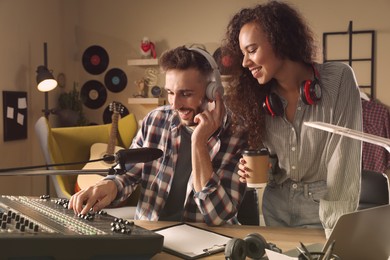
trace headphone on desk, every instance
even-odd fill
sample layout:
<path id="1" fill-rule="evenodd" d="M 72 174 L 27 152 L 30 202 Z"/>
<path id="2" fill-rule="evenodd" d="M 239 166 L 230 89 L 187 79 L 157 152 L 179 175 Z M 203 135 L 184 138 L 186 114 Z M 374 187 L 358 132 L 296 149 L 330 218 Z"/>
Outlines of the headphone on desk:
<path id="1" fill-rule="evenodd" d="M 313 105 L 317 103 L 321 98 L 322 94 L 322 90 L 318 78 L 318 72 L 313 64 L 310 65 L 313 70 L 314 78 L 313 80 L 306 80 L 301 83 L 300 88 L 300 95 L 301 99 L 305 104 L 309 105 Z M 263 108 L 269 115 L 274 116 L 283 116 L 284 112 L 283 102 L 281 100 L 279 96 L 270 89 L 268 94 L 267 94 L 263 103 Z"/>
<path id="2" fill-rule="evenodd" d="M 278 248 L 275 244 L 267 242 L 264 237 L 257 233 L 252 233 L 248 235 L 243 239 L 237 238 L 230 239 L 225 247 L 225 260 L 245 260 L 247 256 L 252 259 L 261 259 L 265 254 L 265 249 L 269 249 L 282 254 L 282 250 Z"/>
<path id="3" fill-rule="evenodd" d="M 206 97 L 210 100 L 215 100 L 216 96 L 216 92 L 218 92 L 222 95 L 224 94 L 224 90 L 223 86 L 221 82 L 221 78 L 217 63 L 216 62 L 214 58 L 206 51 L 202 49 L 194 47 L 189 47 L 188 50 L 196 52 L 202 55 L 208 62 L 212 68 L 213 70 L 213 75 L 211 81 L 208 85 L 206 89 Z"/>

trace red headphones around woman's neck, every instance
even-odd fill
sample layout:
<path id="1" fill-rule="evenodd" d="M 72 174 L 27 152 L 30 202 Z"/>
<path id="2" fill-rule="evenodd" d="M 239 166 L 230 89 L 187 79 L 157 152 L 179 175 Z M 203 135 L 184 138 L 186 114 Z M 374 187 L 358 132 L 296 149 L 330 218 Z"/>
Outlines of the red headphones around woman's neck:
<path id="1" fill-rule="evenodd" d="M 313 80 L 306 80 L 301 83 L 300 88 L 300 95 L 301 99 L 305 104 L 309 105 L 313 105 L 317 103 L 321 99 L 322 93 L 321 87 L 319 83 L 318 76 L 319 76 L 318 72 L 313 64 L 310 65 L 313 70 L 314 78 Z M 269 115 L 274 116 L 284 116 L 284 111 L 283 102 L 277 94 L 273 92 L 271 88 L 268 94 L 267 94 L 263 103 L 263 108 Z"/>

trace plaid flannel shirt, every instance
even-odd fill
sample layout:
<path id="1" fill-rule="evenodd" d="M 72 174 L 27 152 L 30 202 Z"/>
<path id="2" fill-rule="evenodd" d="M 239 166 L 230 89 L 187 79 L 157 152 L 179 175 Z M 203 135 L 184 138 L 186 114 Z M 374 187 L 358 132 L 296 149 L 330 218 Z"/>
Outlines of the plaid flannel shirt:
<path id="1" fill-rule="evenodd" d="M 117 204 L 126 199 L 135 189 L 137 185 L 141 185 L 141 195 L 137 206 L 135 219 L 157 221 L 160 213 L 164 206 L 169 194 L 174 174 L 181 174 L 175 171 L 181 139 L 180 131 L 183 130 L 180 124 L 180 120 L 170 106 L 164 106 L 151 111 L 144 119 L 141 128 L 133 140 L 131 148 L 148 147 L 161 149 L 164 153 L 162 157 L 151 162 L 126 165 L 126 174 L 105 177 L 115 181 L 118 188 L 118 195 L 112 204 Z M 196 222 L 204 222 L 210 225 L 218 225 L 226 223 L 237 224 L 237 212 L 245 191 L 246 185 L 239 182 L 238 169 L 238 163 L 245 140 L 241 132 L 232 133 L 228 119 L 226 116 L 223 125 L 208 141 L 209 152 L 214 170 L 210 179 L 200 192 L 195 192 L 193 188 L 192 174 L 189 178 L 184 206 L 183 221 Z"/>

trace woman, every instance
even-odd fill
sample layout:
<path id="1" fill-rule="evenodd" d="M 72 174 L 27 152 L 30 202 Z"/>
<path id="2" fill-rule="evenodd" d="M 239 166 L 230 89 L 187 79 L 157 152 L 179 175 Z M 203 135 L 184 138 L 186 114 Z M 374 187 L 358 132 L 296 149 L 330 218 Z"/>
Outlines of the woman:
<path id="1" fill-rule="evenodd" d="M 358 203 L 360 187 L 361 142 L 305 126 L 305 121 L 320 121 L 362 131 L 362 116 L 359 92 L 353 71 L 348 65 L 341 63 L 315 63 L 316 48 L 313 34 L 299 13 L 285 2 L 271 1 L 251 8 L 243 9 L 235 15 L 229 23 L 223 48 L 224 54 L 231 56 L 233 77 L 231 86 L 227 92 L 227 103 L 235 118 L 236 124 L 243 125 L 249 130 L 249 145 L 253 148 L 265 147 L 270 151 L 271 167 L 268 182 L 263 195 L 263 212 L 266 225 L 273 226 L 314 227 L 323 227 L 327 237 L 340 215 L 356 210 Z M 242 158 L 239 173 L 241 182 L 245 182 L 247 168 Z"/>

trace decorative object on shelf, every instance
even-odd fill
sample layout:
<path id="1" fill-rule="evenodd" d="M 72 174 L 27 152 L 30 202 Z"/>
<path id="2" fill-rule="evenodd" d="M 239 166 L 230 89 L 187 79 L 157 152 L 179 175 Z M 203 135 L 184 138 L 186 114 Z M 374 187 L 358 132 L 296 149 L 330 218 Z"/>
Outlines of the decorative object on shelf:
<path id="1" fill-rule="evenodd" d="M 140 51 L 142 59 L 143 58 L 156 58 L 156 54 L 155 47 L 154 43 L 150 41 L 148 37 L 144 37 L 141 42 L 140 47 Z"/>
<path id="2" fill-rule="evenodd" d="M 77 85 L 78 84 L 74 83 L 73 90 L 69 92 L 65 92 L 61 93 L 58 99 L 58 103 L 59 107 L 55 112 L 56 115 L 58 115 L 60 124 L 61 127 L 80 126 L 88 125 L 88 121 L 85 116 L 83 110 L 83 104 L 80 98 L 80 93 L 77 89 Z"/>
<path id="3" fill-rule="evenodd" d="M 157 69 L 151 68 L 146 68 L 144 74 L 145 78 L 145 82 L 148 87 L 151 87 L 157 85 L 158 79 L 158 75 L 159 73 Z"/>
<path id="4" fill-rule="evenodd" d="M 112 92 L 117 93 L 123 90 L 127 85 L 127 77 L 124 71 L 118 68 L 112 68 L 114 69 L 110 69 L 106 74 L 104 80 L 106 88 Z"/>
<path id="5" fill-rule="evenodd" d="M 100 82 L 96 80 L 89 80 L 82 86 L 80 94 L 81 99 L 84 105 L 88 107 L 88 108 L 95 109 L 100 108 L 105 102 L 107 98 L 107 91 L 103 84 Z"/>
<path id="6" fill-rule="evenodd" d="M 82 63 L 84 68 L 87 72 L 91 74 L 96 75 L 103 73 L 107 68 L 109 64 L 109 57 L 107 52 L 103 47 L 96 45 L 95 45 L 88 47 L 84 52 L 82 58 Z"/>
<path id="7" fill-rule="evenodd" d="M 160 96 L 155 96 L 152 92 L 152 88 L 158 85 L 158 75 L 159 73 L 157 69 L 153 68 L 146 68 L 144 74 L 145 82 L 147 89 L 147 96 L 159 97 Z M 161 95 L 161 90 L 160 88 L 160 94 L 158 95 Z M 156 92 L 156 87 L 155 90 Z"/>
<path id="8" fill-rule="evenodd" d="M 115 113 L 112 108 L 112 104 L 115 103 L 117 107 L 120 107 L 120 117 L 122 118 L 128 115 L 129 115 L 129 111 L 122 103 L 117 101 L 114 101 L 106 107 L 103 113 L 103 120 L 104 124 L 108 124 L 112 123 L 112 119 Z"/>
<path id="9" fill-rule="evenodd" d="M 157 86 L 153 86 L 151 89 L 151 93 L 154 98 L 158 98 L 161 97 L 162 93 L 162 91 L 161 87 L 160 87 L 156 85 Z"/>
<path id="10" fill-rule="evenodd" d="M 217 48 L 213 54 L 213 56 L 218 66 L 221 76 L 221 81 L 222 85 L 226 88 L 229 84 L 230 83 L 232 68 L 231 69 L 232 62 L 231 57 L 228 55 L 223 54 L 221 48 Z"/>
<path id="11" fill-rule="evenodd" d="M 138 80 L 137 80 L 134 82 L 138 90 L 138 94 L 133 95 L 134 97 L 139 98 L 144 98 L 146 97 L 145 90 L 145 79 L 143 78 Z"/>

